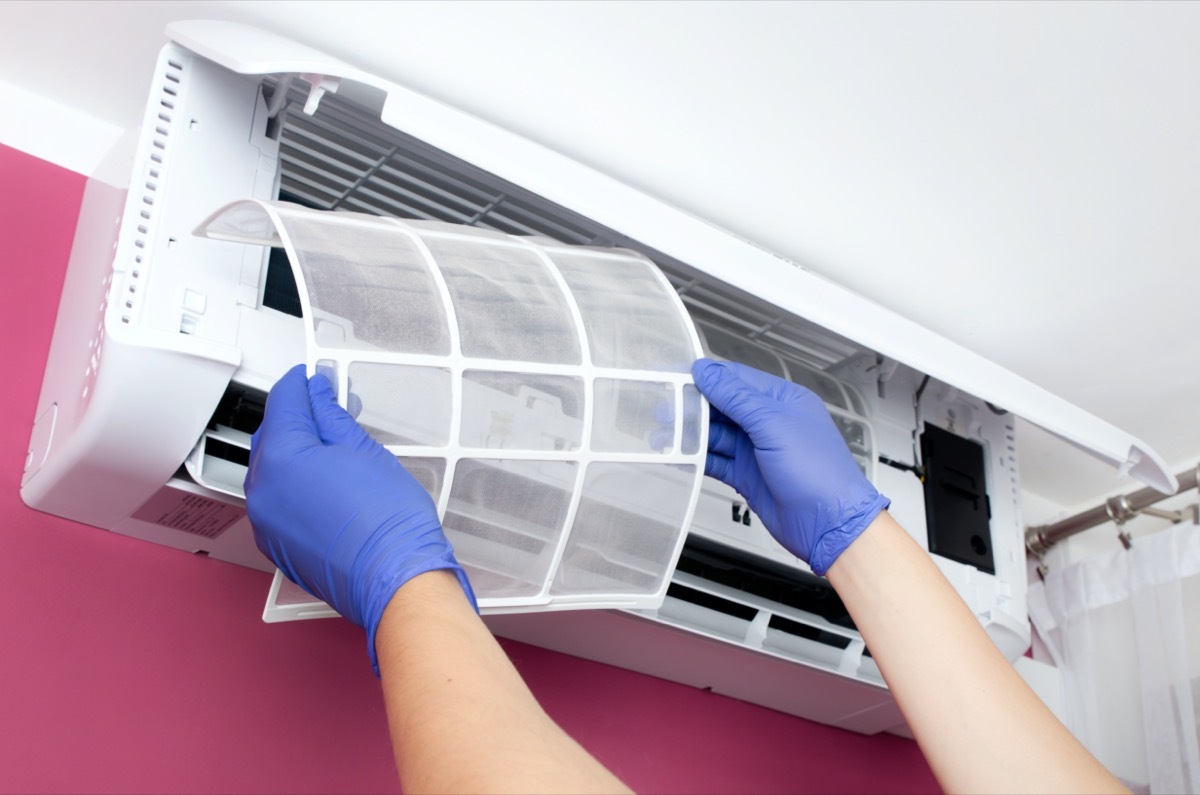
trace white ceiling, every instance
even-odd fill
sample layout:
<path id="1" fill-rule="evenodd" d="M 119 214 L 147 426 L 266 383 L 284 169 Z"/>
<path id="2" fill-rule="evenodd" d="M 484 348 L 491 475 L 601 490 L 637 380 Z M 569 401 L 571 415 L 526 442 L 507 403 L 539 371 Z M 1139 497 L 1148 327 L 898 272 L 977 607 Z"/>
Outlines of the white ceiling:
<path id="1" fill-rule="evenodd" d="M 272 29 L 525 135 L 758 242 L 971 348 L 1142 438 L 1179 470 L 1200 460 L 1200 424 L 1193 420 L 1200 343 L 1191 312 L 1200 275 L 1200 4 L 1180 3 L 553 3 L 7 2 L 0 4 L 0 78 L 112 123 L 126 124 L 139 110 L 166 21 L 199 17 L 238 19 Z M 1042 433 L 1022 428 L 1023 486 L 1061 506 L 1074 506 L 1130 484 Z"/>

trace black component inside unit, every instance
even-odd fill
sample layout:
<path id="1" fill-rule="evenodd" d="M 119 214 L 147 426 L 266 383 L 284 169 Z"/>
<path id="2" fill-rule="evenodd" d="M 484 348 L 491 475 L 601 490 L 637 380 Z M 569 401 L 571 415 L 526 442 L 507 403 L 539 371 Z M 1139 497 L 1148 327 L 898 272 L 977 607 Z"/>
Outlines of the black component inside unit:
<path id="1" fill-rule="evenodd" d="M 840 598 L 827 580 L 693 535 L 688 535 L 676 570 L 750 594 L 820 616 L 838 626 L 855 629 L 853 622 Z"/>
<path id="2" fill-rule="evenodd" d="M 676 583 L 671 583 L 668 588 L 667 596 L 746 621 L 752 620 L 758 612 L 755 608 Z"/>
<path id="3" fill-rule="evenodd" d="M 303 316 L 297 286 L 284 248 L 272 247 L 270 252 L 262 302 L 263 306 L 299 318 Z"/>
<path id="4" fill-rule="evenodd" d="M 267 393 L 236 382 L 230 381 L 207 425 L 208 430 L 214 431 L 221 426 L 253 435 L 261 424 L 264 415 Z M 212 437 L 204 438 L 204 454 L 244 466 L 249 466 L 249 450 Z M 173 476 L 186 481 L 195 482 L 185 464 L 181 464 Z"/>
<path id="5" fill-rule="evenodd" d="M 205 453 L 216 458 L 225 460 L 239 465 L 249 467 L 250 451 L 215 438 L 210 437 L 205 440 Z"/>
<path id="6" fill-rule="evenodd" d="M 800 623 L 781 616 L 775 615 L 770 618 L 769 625 L 770 629 L 782 632 L 826 645 L 841 649 L 847 648 L 851 642 L 850 638 L 815 627 Z"/>
<path id="7" fill-rule="evenodd" d="M 302 310 L 297 287 L 292 269 L 284 249 L 280 247 L 272 247 L 268 258 L 267 271 L 262 302 L 263 306 L 296 317 L 302 317 Z M 279 200 L 303 206 L 312 209 L 323 209 L 311 202 L 286 192 L 280 192 Z"/>
<path id="8" fill-rule="evenodd" d="M 920 441 L 923 467 L 925 475 L 924 490 L 929 549 L 933 553 L 991 574 L 995 573 L 990 526 L 990 503 L 986 490 L 984 449 L 983 445 L 926 423 Z"/>
<path id="9" fill-rule="evenodd" d="M 263 419 L 267 394 L 263 392 L 235 382 L 230 382 L 208 424 L 209 430 L 216 430 L 218 425 L 246 433 L 252 434 L 257 430 Z"/>

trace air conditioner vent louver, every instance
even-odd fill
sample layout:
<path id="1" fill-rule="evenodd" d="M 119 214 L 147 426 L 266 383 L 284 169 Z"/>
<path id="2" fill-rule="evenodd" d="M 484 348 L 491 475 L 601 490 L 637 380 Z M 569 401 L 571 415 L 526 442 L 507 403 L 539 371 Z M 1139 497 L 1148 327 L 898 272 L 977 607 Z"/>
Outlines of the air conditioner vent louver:
<path id="1" fill-rule="evenodd" d="M 833 625 L 853 629 L 855 625 L 841 599 L 825 579 L 758 558 L 736 549 L 694 536 L 688 536 L 677 567 L 678 571 L 686 573 L 706 582 L 718 584 L 731 592 L 785 606 L 819 617 Z"/>
<path id="2" fill-rule="evenodd" d="M 384 135 L 395 138 L 395 130 L 378 135 L 370 128 L 377 124 L 339 109 L 338 114 L 307 116 L 302 111 L 304 95 L 294 88 L 285 110 L 280 154 L 285 168 L 280 189 L 322 209 L 342 209 L 421 220 L 435 220 L 478 226 L 511 234 L 544 236 L 572 244 L 603 244 L 601 236 L 541 210 L 491 186 L 471 179 L 419 153 L 415 140 L 411 149 L 387 143 Z"/>
<path id="3" fill-rule="evenodd" d="M 402 134 L 365 114 L 359 107 L 336 96 L 326 96 L 314 116 L 302 113 L 307 92 L 293 85 L 283 107 L 280 143 L 282 171 L 280 193 L 316 209 L 345 210 L 412 219 L 467 224 L 512 234 L 542 236 L 572 244 L 627 247 L 644 253 L 664 271 L 692 314 L 786 355 L 812 368 L 827 370 L 862 352 L 860 346 L 794 316 L 783 316 L 768 302 L 721 284 L 714 284 L 688 266 L 605 227 Z"/>

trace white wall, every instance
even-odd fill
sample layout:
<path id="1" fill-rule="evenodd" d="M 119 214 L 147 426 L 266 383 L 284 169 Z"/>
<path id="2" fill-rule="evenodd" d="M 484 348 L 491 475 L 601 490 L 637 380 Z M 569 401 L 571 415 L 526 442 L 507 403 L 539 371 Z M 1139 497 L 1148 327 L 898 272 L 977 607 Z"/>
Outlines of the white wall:
<path id="1" fill-rule="evenodd" d="M 87 174 L 92 172 L 121 134 L 122 128 L 68 106 L 63 105 L 10 83 L 0 82 L 0 107 L 4 107 L 4 113 L 0 114 L 0 143 L 76 172 Z"/>

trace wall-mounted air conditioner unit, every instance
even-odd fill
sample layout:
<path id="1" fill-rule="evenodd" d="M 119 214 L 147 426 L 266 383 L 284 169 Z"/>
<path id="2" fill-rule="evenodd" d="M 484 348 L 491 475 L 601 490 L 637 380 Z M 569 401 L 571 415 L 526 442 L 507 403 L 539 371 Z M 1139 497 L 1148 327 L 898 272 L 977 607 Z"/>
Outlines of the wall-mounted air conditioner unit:
<path id="1" fill-rule="evenodd" d="M 34 425 L 21 493 L 31 507 L 128 535 L 264 570 L 272 568 L 255 549 L 240 497 L 250 435 L 261 419 L 266 391 L 287 368 L 305 357 L 304 319 L 288 259 L 276 248 L 196 237 L 192 231 L 219 207 L 243 199 L 290 201 L 310 208 L 454 223 L 573 244 L 630 249 L 652 259 L 675 287 L 711 355 L 745 362 L 810 387 L 826 402 L 861 468 L 893 502 L 893 514 L 931 554 L 1004 653 L 1013 660 L 1029 645 L 1014 419 L 1018 415 L 1165 492 L 1175 484 L 1159 458 L 1138 440 L 980 357 L 761 248 L 512 134 L 290 41 L 238 24 L 192 21 L 170 25 L 144 113 L 88 183 Z M 902 730 L 903 721 L 858 633 L 829 584 L 773 542 L 735 492 L 706 479 L 662 605 L 633 609 L 488 615 L 487 621 L 500 634 L 702 687 L 861 732 Z M 277 577 L 265 615 L 271 619 L 320 616 L 329 610 Z"/>

